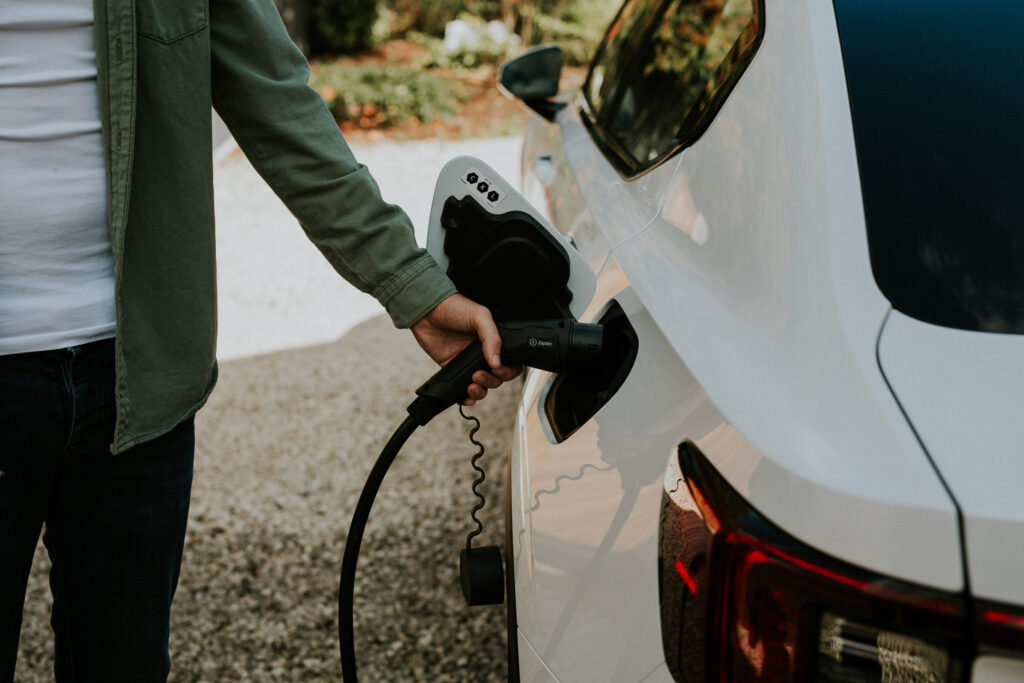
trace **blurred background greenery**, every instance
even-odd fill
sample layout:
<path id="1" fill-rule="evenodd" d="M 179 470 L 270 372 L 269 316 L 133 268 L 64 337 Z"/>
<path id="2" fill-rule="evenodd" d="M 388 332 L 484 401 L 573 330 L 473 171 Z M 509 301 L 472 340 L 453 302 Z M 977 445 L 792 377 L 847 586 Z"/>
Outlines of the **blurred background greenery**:
<path id="1" fill-rule="evenodd" d="M 494 135 L 516 133 L 526 119 L 524 113 L 501 102 L 494 88 L 498 64 L 528 48 L 541 43 L 556 43 L 563 48 L 570 86 L 581 82 L 586 66 L 622 0 L 275 0 L 293 39 L 311 59 L 311 85 L 318 90 L 346 133 L 374 130 L 405 137 Z"/>

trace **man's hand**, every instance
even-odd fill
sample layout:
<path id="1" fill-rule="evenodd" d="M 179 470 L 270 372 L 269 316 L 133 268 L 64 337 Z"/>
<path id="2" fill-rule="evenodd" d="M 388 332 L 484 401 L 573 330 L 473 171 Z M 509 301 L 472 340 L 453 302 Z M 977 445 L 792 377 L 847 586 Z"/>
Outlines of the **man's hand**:
<path id="1" fill-rule="evenodd" d="M 501 340 L 496 326 L 488 309 L 459 294 L 453 294 L 439 304 L 410 328 L 418 343 L 429 356 L 440 365 L 444 365 L 478 337 L 481 341 L 484 355 L 491 368 L 490 372 L 482 370 L 475 373 L 467 390 L 467 400 L 463 403 L 469 407 L 486 396 L 488 389 L 493 389 L 519 375 L 522 369 L 502 366 L 500 360 Z"/>

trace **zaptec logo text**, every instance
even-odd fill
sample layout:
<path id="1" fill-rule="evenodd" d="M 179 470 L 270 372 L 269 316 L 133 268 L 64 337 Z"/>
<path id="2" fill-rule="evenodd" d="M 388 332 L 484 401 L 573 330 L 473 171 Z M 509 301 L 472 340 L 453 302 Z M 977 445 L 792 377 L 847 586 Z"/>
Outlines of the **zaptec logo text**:
<path id="1" fill-rule="evenodd" d="M 529 343 L 529 347 L 553 347 L 553 342 L 546 340 L 535 338 L 530 338 Z"/>

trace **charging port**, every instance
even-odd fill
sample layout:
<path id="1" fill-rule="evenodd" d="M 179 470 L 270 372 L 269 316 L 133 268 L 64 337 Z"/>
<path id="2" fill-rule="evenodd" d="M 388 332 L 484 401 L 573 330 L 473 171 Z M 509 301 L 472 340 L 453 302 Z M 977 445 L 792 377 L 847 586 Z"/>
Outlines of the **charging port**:
<path id="1" fill-rule="evenodd" d="M 468 196 L 461 199 L 449 197 L 442 210 L 441 224 L 445 229 L 444 250 L 449 259 L 448 275 L 461 293 L 491 309 L 496 320 L 511 321 L 570 317 L 569 305 L 574 295 L 569 289 L 570 261 L 564 247 L 533 217 L 520 210 L 496 215 L 486 210 L 475 200 Z M 478 186 L 480 193 L 488 192 L 482 179 Z"/>
<path id="2" fill-rule="evenodd" d="M 619 303 L 613 300 L 608 310 L 598 321 L 604 328 L 604 339 L 602 359 L 598 365 L 589 369 L 568 371 L 560 374 L 554 379 L 546 397 L 544 408 L 556 443 L 563 442 L 599 411 L 621 387 L 632 368 L 638 352 L 638 337 Z"/>

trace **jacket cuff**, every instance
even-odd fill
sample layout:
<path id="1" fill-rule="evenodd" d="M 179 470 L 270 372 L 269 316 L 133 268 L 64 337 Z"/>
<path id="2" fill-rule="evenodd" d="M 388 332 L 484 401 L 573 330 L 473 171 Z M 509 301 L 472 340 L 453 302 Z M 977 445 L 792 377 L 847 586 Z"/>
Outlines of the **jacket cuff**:
<path id="1" fill-rule="evenodd" d="M 394 276 L 377 292 L 372 293 L 384 307 L 397 328 L 408 328 L 428 313 L 443 300 L 458 290 L 430 254 L 424 253 Z"/>

